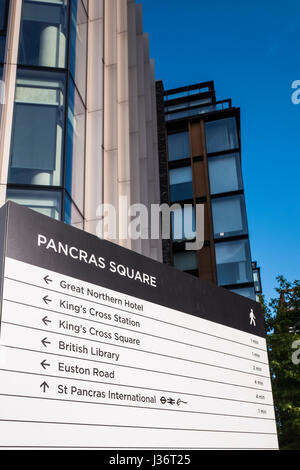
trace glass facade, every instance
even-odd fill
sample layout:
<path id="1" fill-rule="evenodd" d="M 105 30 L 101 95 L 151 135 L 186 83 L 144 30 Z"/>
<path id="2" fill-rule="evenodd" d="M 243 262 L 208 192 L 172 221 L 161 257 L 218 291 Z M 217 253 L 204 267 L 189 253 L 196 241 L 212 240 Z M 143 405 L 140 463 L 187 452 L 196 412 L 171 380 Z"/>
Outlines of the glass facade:
<path id="1" fill-rule="evenodd" d="M 236 284 L 249 283 L 253 282 L 252 267 L 251 268 L 250 252 L 249 239 L 245 240 L 240 240 L 223 242 L 215 244 L 216 260 L 217 268 L 218 284 L 223 286 Z"/>
<path id="2" fill-rule="evenodd" d="M 228 154 L 221 156 L 212 157 L 208 158 L 208 163 L 210 186 L 210 191 L 212 195 L 241 190 L 243 188 L 241 171 L 240 158 L 239 153 L 235 153 L 231 154 Z"/>
<path id="3" fill-rule="evenodd" d="M 6 40 L 6 29 L 7 25 L 8 7 L 8 0 L 0 0 L 0 63 L 4 63 L 5 52 Z"/>
<path id="4" fill-rule="evenodd" d="M 220 119 L 216 121 L 210 121 L 205 123 L 206 145 L 207 153 L 211 153 L 235 149 L 239 147 L 239 143 L 238 139 L 236 119 L 233 117 L 228 117 L 230 118 Z"/>
<path id="5" fill-rule="evenodd" d="M 14 184 L 62 186 L 62 168 L 64 132 L 65 96 L 65 76 L 61 73 L 19 69 L 17 75 L 11 148 L 10 163 L 8 183 Z"/>
<path id="6" fill-rule="evenodd" d="M 177 208 L 171 213 L 172 227 L 172 239 L 175 241 L 191 240 L 195 238 L 196 231 L 195 214 L 194 207 L 191 205 L 186 205 L 182 208 Z"/>
<path id="7" fill-rule="evenodd" d="M 66 196 L 65 201 L 65 213 L 64 222 L 75 227 L 79 229 L 83 229 L 84 227 L 84 221 L 82 216 L 73 203 L 69 196 Z"/>
<path id="8" fill-rule="evenodd" d="M 242 235 L 247 233 L 246 209 L 243 194 L 229 197 L 213 199 L 211 202 L 213 218 L 214 234 L 215 238 L 220 238 L 224 237 Z"/>
<path id="9" fill-rule="evenodd" d="M 88 21 L 87 14 L 81 0 L 72 0 L 71 22 L 70 41 L 70 72 L 74 82 L 80 94 L 82 101 L 86 104 L 86 92 L 87 70 L 87 47 Z"/>
<path id="10" fill-rule="evenodd" d="M 171 202 L 180 201 L 182 200 L 193 199 L 193 191 L 192 174 L 192 170 L 191 166 L 186 166 L 178 168 L 171 169 L 169 173 L 170 179 L 170 196 Z"/>
<path id="11" fill-rule="evenodd" d="M 7 193 L 7 199 L 24 206 L 32 209 L 44 215 L 51 217 L 55 219 L 60 220 L 61 216 L 62 196 L 60 191 L 44 190 L 37 190 L 33 191 L 29 189 L 20 189 L 8 188 Z"/>
<path id="12" fill-rule="evenodd" d="M 84 224 L 84 190 L 85 168 L 87 47 L 88 26 L 87 1 L 77 0 L 23 0 L 21 22 L 12 134 L 11 143 L 7 198 L 28 206 L 45 214 L 82 228 Z"/>
<path id="13" fill-rule="evenodd" d="M 68 2 L 64 0 L 23 0 L 19 50 L 19 64 L 26 65 L 62 68 L 66 68 L 66 62 L 68 27 Z"/>
<path id="14" fill-rule="evenodd" d="M 173 161 L 188 158 L 190 157 L 190 149 L 189 132 L 187 131 L 168 135 L 168 149 L 169 161 Z"/>
<path id="15" fill-rule="evenodd" d="M 79 210 L 83 213 L 84 197 L 84 189 L 85 161 L 84 157 L 85 151 L 86 109 L 72 80 L 70 80 L 69 87 L 68 118 L 67 160 L 66 169 L 66 188 L 68 192 L 72 197 Z"/>
<path id="16" fill-rule="evenodd" d="M 254 270 L 253 268 L 253 272 L 254 288 L 256 293 L 259 294 L 262 292 L 261 281 L 260 276 L 260 272 L 259 268 L 255 268 Z"/>
<path id="17" fill-rule="evenodd" d="M 232 292 L 236 293 L 245 297 L 247 297 L 253 300 L 256 300 L 255 292 L 253 287 L 245 287 L 243 288 L 231 289 L 231 293 Z"/>
<path id="18" fill-rule="evenodd" d="M 198 261 L 197 252 L 191 251 L 184 251 L 186 252 L 182 252 L 174 253 L 174 267 L 179 270 L 184 271 L 190 271 L 197 270 L 198 268 Z"/>
<path id="19" fill-rule="evenodd" d="M 4 103 L 5 97 L 5 93 L 4 82 L 2 81 L 3 77 L 3 66 L 0 65 L 0 125 L 1 123 L 2 107 Z"/>
<path id="20" fill-rule="evenodd" d="M 168 144 L 168 162 L 170 203 L 180 205 L 179 209 L 172 214 L 172 233 L 174 265 L 180 269 L 207 279 L 247 297 L 255 299 L 255 292 L 252 271 L 251 257 L 241 163 L 240 144 L 240 129 L 239 108 L 233 108 L 231 99 L 217 101 L 213 82 L 209 83 L 207 94 L 199 94 L 207 83 L 191 86 L 199 91 L 194 100 L 190 97 L 190 87 L 165 91 L 165 115 Z M 196 233 L 194 207 L 183 210 L 184 203 L 193 202 L 204 205 L 205 228 L 204 232 L 206 253 L 200 256 L 198 265 L 197 256 L 182 251 L 185 242 L 194 238 Z M 183 121 L 175 122 L 179 117 Z M 185 215 L 188 221 L 184 225 Z"/>
<path id="21" fill-rule="evenodd" d="M 0 33 L 4 33 L 6 28 L 7 12 L 8 1 L 6 0 L 0 0 Z"/>

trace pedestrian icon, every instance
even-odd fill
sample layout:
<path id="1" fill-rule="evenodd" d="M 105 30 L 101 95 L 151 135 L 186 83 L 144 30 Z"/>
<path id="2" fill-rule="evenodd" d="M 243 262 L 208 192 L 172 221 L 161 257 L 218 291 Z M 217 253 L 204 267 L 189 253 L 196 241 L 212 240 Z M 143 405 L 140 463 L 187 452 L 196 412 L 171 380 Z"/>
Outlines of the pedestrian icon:
<path id="1" fill-rule="evenodd" d="M 255 323 L 256 318 L 254 314 L 254 312 L 252 308 L 249 315 L 250 319 L 250 325 L 253 325 L 255 327 L 256 325 L 256 321 Z"/>

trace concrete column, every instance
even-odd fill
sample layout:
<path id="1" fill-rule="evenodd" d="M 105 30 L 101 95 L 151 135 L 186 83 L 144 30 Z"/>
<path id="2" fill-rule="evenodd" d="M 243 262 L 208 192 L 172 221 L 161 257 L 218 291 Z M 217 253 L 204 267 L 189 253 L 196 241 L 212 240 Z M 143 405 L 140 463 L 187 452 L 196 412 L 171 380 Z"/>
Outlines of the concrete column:
<path id="1" fill-rule="evenodd" d="M 66 39 L 65 35 L 61 31 L 60 26 L 50 25 L 52 26 L 46 26 L 43 30 L 40 37 L 40 42 L 39 65 L 42 66 L 55 67 L 59 67 L 63 68 L 65 66 L 66 44 Z"/>
<path id="2" fill-rule="evenodd" d="M 10 3 L 6 49 L 4 71 L 3 76 L 5 91 L 5 103 L 2 107 L 2 111 L 0 133 L 0 206 L 4 205 L 6 198 L 6 189 L 8 174 L 8 170 L 10 155 L 10 148 L 13 116 L 15 89 L 17 66 L 19 39 L 22 3 L 18 0 L 11 0 Z"/>
<path id="3" fill-rule="evenodd" d="M 131 200 L 132 204 L 140 203 L 141 199 L 140 170 L 139 153 L 139 123 L 138 100 L 137 51 L 137 40 L 136 11 L 135 0 L 128 0 L 128 26 L 129 74 L 129 124 L 130 154 L 131 192 Z M 142 245 L 141 238 L 137 240 L 132 240 L 132 249 L 138 253 L 142 253 Z"/>
<path id="4" fill-rule="evenodd" d="M 89 0 L 88 51 L 88 65 L 87 88 L 87 115 L 86 138 L 85 205 L 85 230 L 93 234 L 103 237 L 103 232 L 100 231 L 99 214 L 97 216 L 97 209 L 103 202 L 103 187 L 104 183 L 103 172 L 103 122 L 104 70 L 103 60 L 104 56 L 104 23 L 103 0 Z"/>
<path id="5" fill-rule="evenodd" d="M 117 80 L 118 102 L 118 193 L 119 197 L 124 198 L 124 205 L 126 200 L 127 205 L 119 209 L 119 244 L 127 248 L 131 249 L 131 241 L 128 237 L 128 227 L 129 221 L 128 214 L 128 210 L 131 204 L 131 181 L 130 168 L 131 164 L 130 159 L 129 126 L 129 82 L 128 77 L 129 73 L 128 54 L 128 27 L 127 0 L 117 0 Z"/>
<path id="6" fill-rule="evenodd" d="M 119 211 L 118 190 L 118 104 L 117 100 L 118 94 L 117 59 L 118 61 L 117 50 L 117 0 L 105 0 L 105 18 L 104 23 L 105 33 L 104 62 L 104 196 L 103 200 L 105 204 L 111 204 L 115 209 L 118 216 Z M 117 219 L 116 235 L 114 239 L 109 239 L 118 244 L 118 238 L 119 228 Z"/>

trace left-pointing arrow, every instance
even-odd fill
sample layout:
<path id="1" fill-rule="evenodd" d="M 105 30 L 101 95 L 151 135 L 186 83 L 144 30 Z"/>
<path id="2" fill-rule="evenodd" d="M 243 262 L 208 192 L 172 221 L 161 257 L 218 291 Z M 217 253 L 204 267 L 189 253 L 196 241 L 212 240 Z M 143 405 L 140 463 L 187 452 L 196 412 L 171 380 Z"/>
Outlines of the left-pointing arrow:
<path id="1" fill-rule="evenodd" d="M 51 342 L 47 341 L 47 338 L 43 338 L 45 339 L 41 340 L 41 342 L 44 346 L 45 347 L 47 348 L 48 343 L 50 346 Z"/>
<path id="2" fill-rule="evenodd" d="M 53 282 L 47 274 L 44 278 L 43 278 L 47 285 L 48 284 L 50 283 Z"/>
<path id="3" fill-rule="evenodd" d="M 43 301 L 47 304 L 53 301 L 46 295 L 43 299 Z"/>
<path id="4" fill-rule="evenodd" d="M 52 323 L 52 321 L 47 318 L 49 317 L 45 316 L 42 320 L 45 325 L 46 325 L 47 327 L 48 323 Z"/>
<path id="5" fill-rule="evenodd" d="M 42 363 L 41 361 L 41 366 L 46 370 L 47 367 L 50 367 L 50 363 L 49 365 L 45 359 Z"/>
<path id="6" fill-rule="evenodd" d="M 45 382 L 43 382 L 40 386 L 41 389 L 42 387 L 44 394 L 46 391 L 48 387 L 49 390 L 49 385 Z"/>

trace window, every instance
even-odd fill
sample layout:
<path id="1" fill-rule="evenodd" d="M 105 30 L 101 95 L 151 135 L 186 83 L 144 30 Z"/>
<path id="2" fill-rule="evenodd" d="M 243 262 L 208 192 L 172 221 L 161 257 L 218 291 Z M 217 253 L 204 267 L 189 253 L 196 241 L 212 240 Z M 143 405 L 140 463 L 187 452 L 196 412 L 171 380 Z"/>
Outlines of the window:
<path id="1" fill-rule="evenodd" d="M 230 197 L 214 199 L 211 201 L 213 218 L 214 232 L 215 237 L 218 238 L 226 236 L 230 236 L 241 235 L 247 233 L 246 211 L 245 209 L 244 196 L 240 195 Z"/>
<path id="2" fill-rule="evenodd" d="M 216 260 L 217 265 L 218 285 L 227 285 L 243 283 L 253 282 L 253 278 L 251 265 L 249 240 L 240 240 L 236 241 L 219 243 L 215 244 Z"/>
<path id="3" fill-rule="evenodd" d="M 260 276 L 259 269 L 255 269 L 254 271 L 253 269 L 253 276 L 255 292 L 257 293 L 261 293 L 262 289 L 261 285 L 261 281 Z"/>
<path id="4" fill-rule="evenodd" d="M 232 117 L 214 121 L 206 122 L 205 125 L 206 141 L 207 153 L 210 153 L 228 150 L 238 148 L 239 145 L 238 140 L 236 119 Z"/>
<path id="5" fill-rule="evenodd" d="M 168 112 L 176 110 L 183 109 L 199 105 L 200 106 L 204 104 L 207 104 L 212 102 L 212 99 L 210 98 L 204 98 L 206 99 L 202 99 L 186 102 L 185 100 L 185 102 L 174 105 L 170 105 L 165 108 L 165 112 Z"/>
<path id="6" fill-rule="evenodd" d="M 4 63 L 5 53 L 6 40 L 6 36 L 1 36 L 0 34 L 0 63 Z"/>
<path id="7" fill-rule="evenodd" d="M 186 252 L 182 252 L 174 253 L 174 267 L 179 270 L 184 271 L 188 271 L 197 270 L 198 268 L 198 263 L 197 252 L 189 251 L 184 251 Z"/>
<path id="8" fill-rule="evenodd" d="M 71 78 L 69 84 L 68 118 L 67 160 L 66 171 L 66 188 L 74 201 L 83 214 L 84 194 L 85 162 L 85 136 L 86 110 Z"/>
<path id="9" fill-rule="evenodd" d="M 81 0 L 72 0 L 71 24 L 70 55 L 70 70 L 74 81 L 78 89 L 84 104 L 86 101 L 86 86 L 87 64 L 87 36 L 88 32 L 87 25 L 87 15 L 82 3 Z"/>
<path id="10" fill-rule="evenodd" d="M 0 0 L 0 34 L 3 33 L 1 34 L 5 33 L 7 17 L 7 8 L 8 4 L 7 0 Z"/>
<path id="11" fill-rule="evenodd" d="M 19 70 L 17 76 L 14 111 L 9 174 L 8 182 L 16 184 L 47 185 L 58 186 L 62 184 L 62 160 L 64 133 L 64 74 Z"/>
<path id="12" fill-rule="evenodd" d="M 188 109 L 184 111 L 174 113 L 166 114 L 166 120 L 168 121 L 178 119 L 185 117 L 194 116 L 204 114 L 216 110 L 216 106 L 215 105 L 211 105 L 209 106 L 204 106 Z"/>
<path id="13" fill-rule="evenodd" d="M 193 197 L 192 170 L 191 166 L 182 167 L 170 170 L 170 196 L 171 202 L 185 200 L 194 198 Z"/>
<path id="14" fill-rule="evenodd" d="M 0 63 L 4 63 L 5 54 L 6 38 L 5 34 L 6 34 L 7 19 L 8 13 L 8 1 L 6 0 L 0 0 Z"/>
<path id="15" fill-rule="evenodd" d="M 68 1 L 62 0 L 23 0 L 21 27 L 20 35 L 19 60 L 20 64 L 62 68 L 66 68 L 66 53 L 68 20 Z"/>
<path id="16" fill-rule="evenodd" d="M 253 300 L 257 300 L 256 299 L 255 293 L 253 287 L 245 287 L 247 288 L 231 289 L 231 291 L 242 296 L 249 298 Z"/>
<path id="17" fill-rule="evenodd" d="M 233 191 L 236 191 L 242 189 L 242 180 L 240 162 L 239 154 L 237 153 L 227 155 L 208 158 L 208 162 L 210 185 L 210 190 L 212 195 L 217 194 Z"/>
<path id="18" fill-rule="evenodd" d="M 61 221 L 61 193 L 57 191 L 37 190 L 29 190 L 13 189 L 9 188 L 7 191 L 7 199 L 24 206 L 34 210 L 42 214 Z"/>
<path id="19" fill-rule="evenodd" d="M 168 145 L 169 161 L 172 161 L 191 157 L 190 156 L 190 151 L 189 132 L 180 132 L 182 133 L 170 134 L 168 137 Z"/>
<path id="20" fill-rule="evenodd" d="M 196 229 L 195 212 L 193 206 L 186 204 L 183 208 L 179 207 L 174 210 L 171 214 L 172 226 L 172 237 L 174 241 L 193 240 L 196 236 Z"/>
<path id="21" fill-rule="evenodd" d="M 3 68 L 4 67 L 0 66 L 0 124 L 1 124 L 2 106 L 4 104 L 5 96 L 5 88 L 3 80 L 2 82 L 3 76 Z"/>

